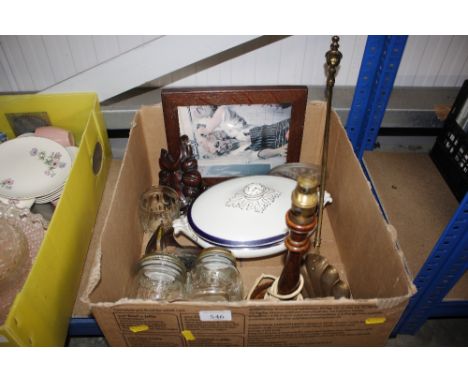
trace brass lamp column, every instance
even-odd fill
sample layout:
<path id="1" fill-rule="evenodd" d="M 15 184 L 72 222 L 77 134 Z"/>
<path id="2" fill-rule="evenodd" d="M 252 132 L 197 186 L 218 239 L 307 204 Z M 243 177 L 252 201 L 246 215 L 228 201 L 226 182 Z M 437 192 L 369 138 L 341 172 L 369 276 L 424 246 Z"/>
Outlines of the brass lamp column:
<path id="1" fill-rule="evenodd" d="M 291 208 L 286 215 L 286 222 L 289 229 L 289 234 L 285 241 L 285 245 L 288 251 L 285 258 L 285 264 L 278 282 L 278 295 L 289 295 L 299 288 L 300 274 L 300 270 L 303 256 L 308 250 L 310 246 L 310 235 L 316 226 L 317 222 L 316 214 L 317 210 L 317 194 L 318 181 L 313 177 L 300 176 L 297 180 L 297 185 L 292 194 L 292 204 Z"/>

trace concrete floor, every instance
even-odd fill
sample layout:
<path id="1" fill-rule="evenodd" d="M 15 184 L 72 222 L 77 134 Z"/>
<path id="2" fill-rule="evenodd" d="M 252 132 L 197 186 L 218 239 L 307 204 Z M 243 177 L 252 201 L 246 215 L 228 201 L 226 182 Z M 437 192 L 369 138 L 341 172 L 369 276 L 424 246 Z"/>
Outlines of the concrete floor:
<path id="1" fill-rule="evenodd" d="M 399 335 L 388 340 L 387 346 L 392 347 L 464 347 L 468 346 L 468 318 L 445 318 L 441 319 L 432 319 L 427 321 L 425 325 L 414 335 Z M 104 337 L 73 337 L 68 339 L 67 347 L 105 347 L 108 345 Z"/>
<path id="2" fill-rule="evenodd" d="M 394 338 L 389 339 L 387 346 L 404 347 L 422 346 L 429 347 L 443 347 L 468 346 L 468 318 L 442 318 L 438 319 L 429 319 L 414 336 L 408 335 L 399 335 Z"/>

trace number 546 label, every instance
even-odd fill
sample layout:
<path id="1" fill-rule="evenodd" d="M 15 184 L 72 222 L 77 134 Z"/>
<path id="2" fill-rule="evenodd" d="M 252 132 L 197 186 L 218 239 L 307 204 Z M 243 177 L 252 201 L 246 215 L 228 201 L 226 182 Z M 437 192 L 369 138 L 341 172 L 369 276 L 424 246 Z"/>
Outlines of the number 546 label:
<path id="1" fill-rule="evenodd" d="M 222 310 L 224 311 L 199 311 L 199 317 L 201 321 L 231 321 L 232 319 L 231 311 L 227 310 Z"/>

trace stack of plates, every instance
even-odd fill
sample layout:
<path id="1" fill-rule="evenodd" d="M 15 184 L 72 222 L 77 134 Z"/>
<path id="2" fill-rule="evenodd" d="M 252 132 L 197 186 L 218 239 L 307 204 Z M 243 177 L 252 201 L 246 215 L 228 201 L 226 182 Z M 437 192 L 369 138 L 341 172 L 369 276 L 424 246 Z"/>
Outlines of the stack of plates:
<path id="1" fill-rule="evenodd" d="M 20 139 L 10 140 L 0 145 L 0 198 L 18 201 L 31 201 L 42 204 L 57 200 L 60 196 L 71 169 L 73 160 L 72 155 L 73 151 L 64 147 L 56 142 L 46 138 L 31 136 L 27 136 Z"/>

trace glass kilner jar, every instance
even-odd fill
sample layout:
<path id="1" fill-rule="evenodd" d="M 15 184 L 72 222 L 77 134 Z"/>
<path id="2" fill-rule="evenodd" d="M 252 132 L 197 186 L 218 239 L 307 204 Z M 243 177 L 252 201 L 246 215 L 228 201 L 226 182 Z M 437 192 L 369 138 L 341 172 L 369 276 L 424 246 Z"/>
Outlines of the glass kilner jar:
<path id="1" fill-rule="evenodd" d="M 199 255 L 192 270 L 189 275 L 189 280 L 187 283 L 188 297 L 192 300 L 215 301 L 234 301 L 241 300 L 243 291 L 242 281 L 238 270 L 236 266 L 236 260 L 231 251 L 224 248 L 212 247 L 202 251 Z"/>
<path id="2" fill-rule="evenodd" d="M 170 301 L 184 299 L 186 287 L 186 269 L 183 262 L 175 256 L 160 252 L 162 253 L 154 253 L 146 256 L 141 259 L 138 264 L 138 270 L 130 288 L 128 297 L 133 298 Z"/>

